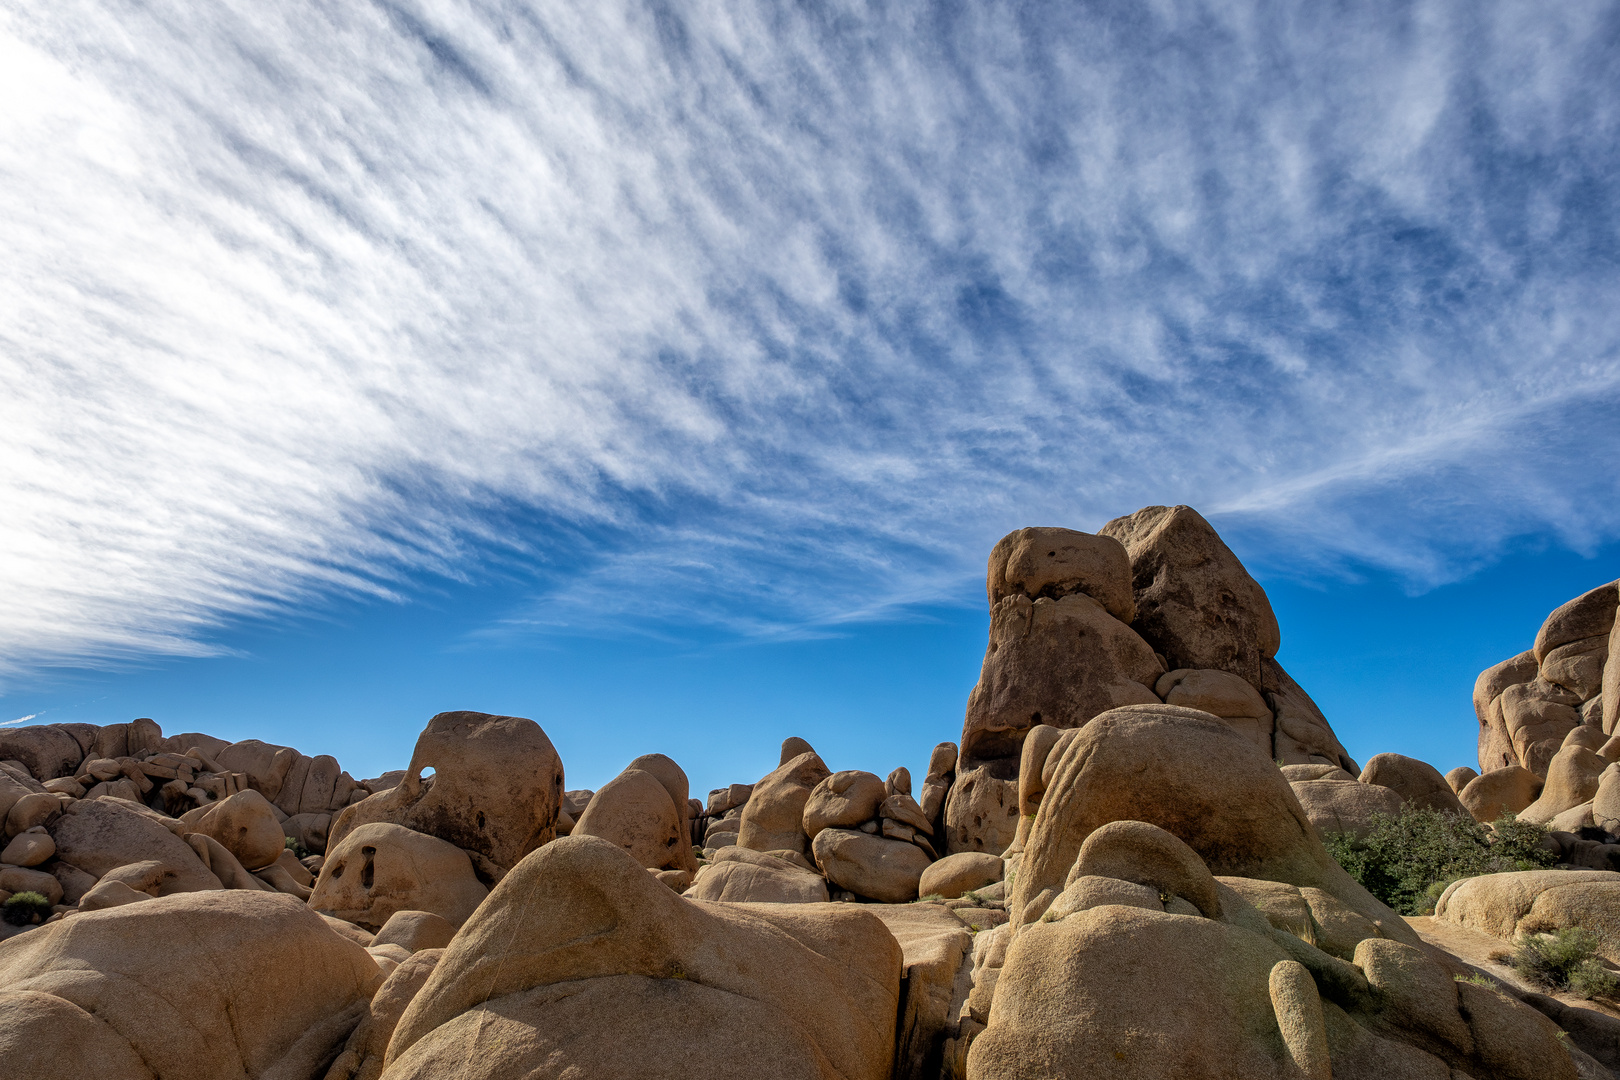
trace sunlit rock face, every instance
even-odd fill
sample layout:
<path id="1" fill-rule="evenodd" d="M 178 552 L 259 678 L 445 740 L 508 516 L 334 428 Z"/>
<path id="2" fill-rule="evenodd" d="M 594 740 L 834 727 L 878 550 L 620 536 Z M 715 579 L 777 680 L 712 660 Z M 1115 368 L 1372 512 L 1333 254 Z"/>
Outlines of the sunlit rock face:
<path id="1" fill-rule="evenodd" d="M 969 696 L 953 786 L 945 810 L 946 850 L 1002 852 L 1018 838 L 1018 773 L 1022 742 L 1037 725 L 1074 729 L 1113 707 L 1166 703 L 1207 711 L 1240 732 L 1268 757 L 1288 764 L 1320 763 L 1358 772 L 1315 704 L 1275 661 L 1281 632 L 1264 591 L 1201 515 L 1189 507 L 1150 507 L 1107 523 L 1096 535 L 1053 527 L 1019 529 L 996 544 L 988 562 L 989 641 L 979 681 Z"/>

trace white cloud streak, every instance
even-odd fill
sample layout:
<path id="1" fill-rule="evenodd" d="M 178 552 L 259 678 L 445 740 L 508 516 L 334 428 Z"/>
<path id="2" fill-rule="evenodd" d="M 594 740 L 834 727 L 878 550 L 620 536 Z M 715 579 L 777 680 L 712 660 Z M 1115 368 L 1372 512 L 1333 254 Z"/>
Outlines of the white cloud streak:
<path id="1" fill-rule="evenodd" d="M 0 13 L 0 577 L 3 668 L 212 650 L 222 623 L 353 591 L 405 596 L 422 572 L 476 576 L 492 555 L 533 561 L 550 585 L 511 625 L 704 618 L 760 634 L 861 616 L 953 589 L 1003 530 L 1032 522 L 1089 525 L 1148 502 L 1188 501 L 1233 520 L 1275 564 L 1367 559 L 1428 583 L 1465 571 L 1526 532 L 1585 546 L 1620 534 L 1617 269 L 1616 4 L 1367 3 L 1336 11 L 1258 3 L 940 8 L 883 4 L 222 3 L 211 7 L 51 0 Z"/>

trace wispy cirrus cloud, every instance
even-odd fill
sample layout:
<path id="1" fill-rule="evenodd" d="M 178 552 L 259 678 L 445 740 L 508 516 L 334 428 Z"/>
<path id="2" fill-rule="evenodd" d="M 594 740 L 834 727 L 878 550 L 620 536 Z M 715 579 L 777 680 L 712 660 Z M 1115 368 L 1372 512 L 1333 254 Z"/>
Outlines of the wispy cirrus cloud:
<path id="1" fill-rule="evenodd" d="M 0 651 L 9 667 L 208 649 L 220 621 L 351 591 L 403 595 L 421 572 L 474 576 L 492 552 L 533 562 L 548 585 L 513 624 L 572 625 L 594 612 L 717 620 L 756 634 L 846 618 L 949 592 L 1004 529 L 1036 521 L 1088 526 L 1147 502 L 1190 501 L 1250 529 L 1263 558 L 1372 560 L 1426 583 L 1463 571 L 1525 532 L 1586 544 L 1620 533 L 1613 465 L 1620 458 L 1616 104 L 1620 6 L 1368 3 L 1330 12 L 1259 3 L 1024 5 L 1014 11 L 899 5 L 392 3 L 87 4 L 66 0 L 0 15 L 0 454 Z"/>

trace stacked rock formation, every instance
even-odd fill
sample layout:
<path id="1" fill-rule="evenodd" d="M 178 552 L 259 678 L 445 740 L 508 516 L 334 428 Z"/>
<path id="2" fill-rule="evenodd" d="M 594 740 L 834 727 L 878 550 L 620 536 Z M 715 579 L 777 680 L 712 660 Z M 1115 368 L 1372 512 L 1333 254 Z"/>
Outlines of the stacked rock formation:
<path id="1" fill-rule="evenodd" d="M 998 541 L 988 561 L 987 590 L 991 613 L 990 638 L 979 681 L 970 696 L 945 817 L 945 849 L 1002 852 L 1016 837 L 1019 817 L 1018 770 L 1024 740 L 1036 726 L 1076 729 L 1108 709 L 1127 705 L 1168 703 L 1214 713 L 1272 760 L 1358 771 L 1317 706 L 1276 661 L 1280 629 L 1263 590 L 1202 516 L 1189 507 L 1150 507 L 1108 523 L 1096 535 L 1060 528 L 1025 528 Z"/>

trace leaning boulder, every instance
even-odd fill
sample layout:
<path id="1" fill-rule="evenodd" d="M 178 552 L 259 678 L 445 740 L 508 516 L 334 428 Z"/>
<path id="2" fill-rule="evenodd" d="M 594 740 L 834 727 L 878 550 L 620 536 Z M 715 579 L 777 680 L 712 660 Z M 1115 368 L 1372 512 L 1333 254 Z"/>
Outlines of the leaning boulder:
<path id="1" fill-rule="evenodd" d="M 805 804 L 802 820 L 805 835 L 811 840 L 824 828 L 854 828 L 874 818 L 888 797 L 885 782 L 872 773 L 860 771 L 840 771 L 825 778 L 814 788 Z"/>
<path id="2" fill-rule="evenodd" d="M 825 879 L 785 859 L 737 846 L 730 846 L 720 850 L 710 862 L 699 870 L 692 884 L 683 894 L 687 899 L 741 903 L 820 903 L 830 900 Z"/>
<path id="3" fill-rule="evenodd" d="M 1539 796 L 1544 786 L 1543 779 L 1519 765 L 1507 765 L 1484 773 L 1468 782 L 1458 796 L 1461 804 L 1479 822 L 1493 822 L 1504 813 L 1516 814 L 1532 804 Z"/>
<path id="4" fill-rule="evenodd" d="M 1004 863 L 999 856 L 981 852 L 962 852 L 947 856 L 929 865 L 922 874 L 918 885 L 919 893 L 924 896 L 937 895 L 945 899 L 957 899 L 965 893 L 991 885 L 1003 879 Z"/>
<path id="5" fill-rule="evenodd" d="M 1429 809 L 1462 815 L 1466 812 L 1445 777 L 1431 765 L 1418 759 L 1394 753 L 1379 753 L 1368 760 L 1359 778 L 1363 784 L 1376 785 L 1396 791 L 1405 803 L 1418 809 Z"/>
<path id="6" fill-rule="evenodd" d="M 803 752 L 788 760 L 758 782 L 743 808 L 737 845 L 759 851 L 791 850 L 803 853 L 809 848 L 803 825 L 804 808 L 816 786 L 831 774 L 819 756 L 813 750 Z"/>
<path id="7" fill-rule="evenodd" d="M 1130 559 L 1138 614 L 1132 625 L 1176 668 L 1216 669 L 1233 673 L 1256 688 L 1262 685 L 1263 661 L 1274 657 L 1280 645 L 1280 628 L 1264 591 L 1200 513 L 1187 506 L 1153 506 L 1107 523 L 1099 532 L 1122 542 Z"/>
<path id="8" fill-rule="evenodd" d="M 569 836 L 538 850 L 510 872 L 452 943 L 406 1010 L 390 1041 L 385 1080 L 423 1080 L 453 1075 L 469 1080 L 548 1074 L 647 1080 L 768 1076 L 808 1080 L 886 1080 L 892 1067 L 902 950 L 882 923 L 856 905 L 740 906 L 689 901 L 663 887 L 621 849 L 598 838 Z"/>
<path id="9" fill-rule="evenodd" d="M 238 1080 L 270 1076 L 311 1077 L 330 1060 L 359 1019 L 381 978 L 367 951 L 333 933 L 319 916 L 291 898 L 276 893 L 217 891 L 164 897 L 73 916 L 5 943 L 0 960 L 0 1076 L 93 1076 L 101 1080 Z M 53 1048 L 49 1069 L 39 1073 L 31 1068 L 41 1046 Z"/>
<path id="10" fill-rule="evenodd" d="M 671 869 L 691 872 L 697 869 L 686 819 L 686 807 L 675 803 L 667 786 L 651 773 L 632 766 L 626 769 L 595 793 L 571 831 L 571 835 L 598 836 L 622 847 L 644 867 L 657 870 Z"/>

